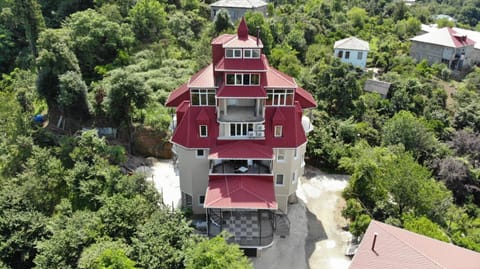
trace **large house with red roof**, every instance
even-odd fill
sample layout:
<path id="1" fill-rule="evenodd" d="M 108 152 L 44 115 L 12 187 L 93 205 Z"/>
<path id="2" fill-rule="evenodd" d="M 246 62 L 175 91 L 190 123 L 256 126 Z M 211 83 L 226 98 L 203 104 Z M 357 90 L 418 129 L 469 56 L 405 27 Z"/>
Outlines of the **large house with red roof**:
<path id="1" fill-rule="evenodd" d="M 418 234 L 396 227 L 373 220 L 372 220 L 363 237 L 361 242 L 351 263 L 349 269 L 403 269 L 407 268 L 412 269 L 476 269 L 480 268 L 480 253 L 463 248 Z"/>
<path id="2" fill-rule="evenodd" d="M 233 235 L 232 240 L 244 247 L 261 248 L 270 245 L 273 241 L 273 233 L 286 223 L 285 218 L 289 201 L 294 200 L 298 179 L 304 172 L 304 158 L 307 140 L 306 134 L 312 129 L 308 117 L 303 115 L 303 110 L 316 107 L 316 103 L 312 95 L 297 85 L 293 78 L 271 67 L 262 51 L 263 46 L 261 39 L 249 35 L 246 23 L 243 18 L 235 34 L 223 34 L 212 41 L 212 63 L 198 72 L 187 82 L 171 93 L 165 105 L 176 108 L 176 128 L 171 139 L 177 159 L 183 206 L 191 208 L 194 214 L 206 214 L 208 234 L 213 236 L 225 230 Z"/>
<path id="3" fill-rule="evenodd" d="M 450 69 L 461 69 L 465 66 L 470 66 L 472 63 L 472 58 L 475 42 L 466 35 L 460 33 L 449 27 L 445 27 L 445 28 L 419 35 L 411 39 L 410 55 L 418 61 L 425 60 L 430 64 L 437 63 L 445 63 Z"/>

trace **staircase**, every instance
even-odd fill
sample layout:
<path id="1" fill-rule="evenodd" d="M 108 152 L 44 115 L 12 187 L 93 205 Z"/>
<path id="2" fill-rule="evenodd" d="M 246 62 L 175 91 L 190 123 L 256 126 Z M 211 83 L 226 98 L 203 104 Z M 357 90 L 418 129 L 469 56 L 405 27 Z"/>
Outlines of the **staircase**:
<path id="1" fill-rule="evenodd" d="M 287 215 L 282 212 L 280 213 L 275 213 L 275 233 L 281 237 L 283 238 L 289 235 L 290 233 L 290 222 Z"/>

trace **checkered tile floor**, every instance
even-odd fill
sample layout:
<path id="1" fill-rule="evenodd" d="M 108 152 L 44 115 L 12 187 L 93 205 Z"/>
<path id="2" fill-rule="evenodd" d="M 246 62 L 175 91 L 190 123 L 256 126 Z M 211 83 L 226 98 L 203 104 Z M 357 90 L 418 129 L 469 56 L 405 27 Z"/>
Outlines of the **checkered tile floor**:
<path id="1" fill-rule="evenodd" d="M 232 216 L 228 219 L 226 221 L 224 228 L 226 230 L 237 238 L 247 238 L 258 237 L 260 236 L 259 231 L 259 227 L 258 218 L 257 214 L 247 214 L 249 215 Z"/>

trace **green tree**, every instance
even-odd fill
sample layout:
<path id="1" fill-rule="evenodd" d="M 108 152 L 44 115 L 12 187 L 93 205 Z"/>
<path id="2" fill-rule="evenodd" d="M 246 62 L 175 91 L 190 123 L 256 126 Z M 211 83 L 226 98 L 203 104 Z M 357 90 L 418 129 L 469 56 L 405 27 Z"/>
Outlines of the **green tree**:
<path id="1" fill-rule="evenodd" d="M 410 214 L 403 215 L 403 224 L 404 228 L 410 231 L 420 234 L 442 241 L 446 242 L 450 242 L 449 237 L 445 233 L 441 227 L 424 216 L 417 218 Z"/>
<path id="2" fill-rule="evenodd" d="M 135 262 L 134 262 L 128 258 L 128 254 L 131 250 L 128 245 L 120 241 L 114 241 L 107 240 L 103 241 L 97 242 L 84 249 L 79 260 L 78 264 L 78 268 L 83 269 L 101 269 L 105 268 L 114 269 L 131 269 L 135 268 Z"/>
<path id="3" fill-rule="evenodd" d="M 12 10 L 15 17 L 17 23 L 22 26 L 25 31 L 25 35 L 28 42 L 31 53 L 35 58 L 37 55 L 37 50 L 36 43 L 40 33 L 45 27 L 45 22 L 41 10 L 41 8 L 37 0 L 19 0 L 17 1 L 13 1 L 13 8 Z"/>
<path id="4" fill-rule="evenodd" d="M 237 245 L 227 243 L 228 236 L 224 234 L 215 237 L 209 240 L 203 240 L 195 245 L 195 246 L 187 250 L 185 261 L 185 269 L 198 269 L 203 268 L 214 269 L 218 269 L 229 268 L 227 269 L 253 268 L 253 267 L 249 260 L 245 257 L 243 253 Z"/>
<path id="5" fill-rule="evenodd" d="M 85 119 L 89 117 L 89 104 L 87 98 L 87 86 L 83 80 L 79 72 L 69 71 L 59 76 L 59 93 L 57 99 L 60 109 L 64 111 L 67 115 L 79 118 L 80 119 Z"/>
<path id="6" fill-rule="evenodd" d="M 164 10 L 164 7 L 156 0 L 138 0 L 135 5 L 129 12 L 129 17 L 130 23 L 135 34 L 138 39 L 143 42 L 153 42 L 158 41 L 161 37 L 166 35 L 165 33 L 167 21 L 167 14 Z"/>
<path id="7" fill-rule="evenodd" d="M 219 33 L 234 29 L 234 25 L 232 21 L 231 20 L 228 10 L 224 9 L 220 9 L 215 16 L 214 21 L 214 28 L 215 34 L 219 34 Z"/>
<path id="8" fill-rule="evenodd" d="M 368 18 L 368 16 L 366 10 L 358 7 L 353 7 L 347 12 L 347 16 L 351 22 L 354 27 L 362 29 L 364 25 Z"/>
<path id="9" fill-rule="evenodd" d="M 121 14 L 124 17 L 126 17 L 130 9 L 134 6 L 137 1 L 135 0 L 93 0 L 94 3 L 96 7 L 101 7 L 105 5 L 113 5 L 111 4 L 117 5 L 119 6 Z"/>

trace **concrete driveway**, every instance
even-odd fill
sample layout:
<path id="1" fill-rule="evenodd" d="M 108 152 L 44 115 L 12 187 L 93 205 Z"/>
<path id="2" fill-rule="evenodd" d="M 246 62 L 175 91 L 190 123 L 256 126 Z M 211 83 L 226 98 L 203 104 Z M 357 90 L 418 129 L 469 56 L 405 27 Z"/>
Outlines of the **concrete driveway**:
<path id="1" fill-rule="evenodd" d="M 291 222 L 290 236 L 286 238 L 277 238 L 275 244 L 270 248 L 263 250 L 259 257 L 251 258 L 256 269 L 270 268 L 281 269 L 301 268 L 322 269 L 347 269 L 350 264 L 350 259 L 344 256 L 344 252 L 350 237 L 348 233 L 344 232 L 341 228 L 345 223 L 340 211 L 344 203 L 341 193 L 347 184 L 348 176 L 342 175 L 327 174 L 315 168 L 307 167 L 305 176 L 301 178 L 297 189 L 298 203 L 290 205 L 288 215 Z"/>

